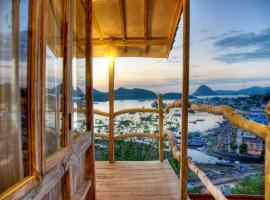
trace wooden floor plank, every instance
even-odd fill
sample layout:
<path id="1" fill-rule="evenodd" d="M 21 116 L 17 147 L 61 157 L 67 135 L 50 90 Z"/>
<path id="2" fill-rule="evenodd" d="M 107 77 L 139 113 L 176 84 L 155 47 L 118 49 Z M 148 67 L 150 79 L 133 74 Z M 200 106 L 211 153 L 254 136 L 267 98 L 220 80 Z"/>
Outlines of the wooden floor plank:
<path id="1" fill-rule="evenodd" d="M 167 161 L 162 162 L 156 161 L 130 161 L 118 162 L 110 163 L 106 161 L 96 161 L 96 182 L 97 200 L 155 200 L 174 200 L 179 199 L 179 181 Z"/>

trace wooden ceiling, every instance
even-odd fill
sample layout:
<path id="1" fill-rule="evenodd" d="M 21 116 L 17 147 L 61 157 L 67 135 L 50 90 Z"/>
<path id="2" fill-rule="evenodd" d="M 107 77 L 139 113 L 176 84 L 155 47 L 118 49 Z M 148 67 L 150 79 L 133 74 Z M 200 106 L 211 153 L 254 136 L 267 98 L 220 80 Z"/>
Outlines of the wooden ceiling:
<path id="1" fill-rule="evenodd" d="M 117 57 L 168 57 L 173 43 L 182 10 L 182 0 L 93 0 L 92 27 L 93 25 L 93 57 L 100 57 L 107 56 L 111 47 L 115 49 Z"/>
<path id="2" fill-rule="evenodd" d="M 153 57 L 166 58 L 168 57 L 173 44 L 179 21 L 182 11 L 182 0 L 93 0 L 92 7 L 93 53 L 93 57 L 101 57 L 108 56 L 112 49 L 113 49 L 117 57 Z M 74 9 L 73 45 L 76 57 L 85 57 L 86 28 L 85 24 L 87 16 L 87 12 L 85 0 L 75 0 Z M 55 23 L 51 20 L 50 24 L 58 24 L 59 31 L 48 31 L 48 40 L 53 39 L 53 45 L 49 45 L 55 54 L 61 55 L 61 51 L 56 51 L 60 46 L 61 24 L 61 14 L 60 4 L 52 4 L 47 8 L 53 12 L 48 12 L 48 19 L 54 19 Z"/>

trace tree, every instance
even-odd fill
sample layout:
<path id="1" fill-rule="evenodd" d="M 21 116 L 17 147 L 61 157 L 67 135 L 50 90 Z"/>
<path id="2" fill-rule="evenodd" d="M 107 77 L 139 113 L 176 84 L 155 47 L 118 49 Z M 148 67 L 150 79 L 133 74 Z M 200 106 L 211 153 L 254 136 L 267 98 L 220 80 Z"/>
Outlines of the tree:
<path id="1" fill-rule="evenodd" d="M 258 176 L 254 176 L 246 178 L 243 180 L 241 182 L 231 189 L 231 193 L 234 194 L 242 194 L 259 195 L 263 195 L 264 193 L 264 175 L 256 175 Z"/>
<path id="2" fill-rule="evenodd" d="M 248 146 L 244 143 L 243 142 L 240 146 L 240 154 L 242 154 L 246 153 L 247 147 Z"/>

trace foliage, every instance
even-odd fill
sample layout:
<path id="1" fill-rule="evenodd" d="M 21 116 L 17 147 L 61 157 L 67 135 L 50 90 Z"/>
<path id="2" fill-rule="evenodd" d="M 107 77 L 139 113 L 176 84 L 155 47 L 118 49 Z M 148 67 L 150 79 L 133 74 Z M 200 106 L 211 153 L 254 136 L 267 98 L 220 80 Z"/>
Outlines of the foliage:
<path id="1" fill-rule="evenodd" d="M 191 193 L 201 193 L 203 188 L 202 186 L 197 186 L 199 187 L 195 187 L 191 189 L 188 189 L 188 192 Z"/>
<path id="2" fill-rule="evenodd" d="M 235 130 L 232 130 L 230 133 L 230 146 L 233 151 L 235 151 L 237 148 L 236 139 L 236 135 Z"/>
<path id="3" fill-rule="evenodd" d="M 180 168 L 179 162 L 174 158 L 171 152 L 171 150 L 166 156 L 168 160 L 169 163 L 173 169 L 176 174 L 179 174 Z"/>
<path id="4" fill-rule="evenodd" d="M 247 145 L 244 143 L 243 142 L 240 146 L 240 153 L 242 154 L 246 153 L 247 149 Z"/>
<path id="5" fill-rule="evenodd" d="M 125 160 L 129 161 L 133 160 L 137 161 L 152 160 L 159 160 L 158 141 L 153 139 L 147 138 L 126 138 L 128 139 L 119 140 L 115 142 L 114 150 L 115 154 L 115 160 Z M 148 133 L 159 134 L 159 130 L 158 117 L 156 114 L 140 113 L 131 113 L 123 115 L 116 118 L 115 123 L 115 135 L 133 133 Z M 97 160 L 108 160 L 108 141 L 103 139 L 96 138 L 95 141 L 96 152 L 95 150 Z M 108 120 L 101 118 L 95 119 L 95 133 L 108 133 Z M 165 155 L 169 161 L 169 162 L 177 175 L 179 172 L 179 163 L 175 160 L 170 152 L 165 151 Z M 169 117 L 164 120 L 165 126 L 174 128 L 175 130 L 179 129 L 180 125 L 179 121 L 175 118 Z M 165 149 L 169 148 L 165 143 L 164 145 Z"/>
<path id="6" fill-rule="evenodd" d="M 246 178 L 243 180 L 241 182 L 231 189 L 231 193 L 234 194 L 242 194 L 259 195 L 263 195 L 264 193 L 264 175 L 256 175 L 258 176 L 253 176 Z"/>

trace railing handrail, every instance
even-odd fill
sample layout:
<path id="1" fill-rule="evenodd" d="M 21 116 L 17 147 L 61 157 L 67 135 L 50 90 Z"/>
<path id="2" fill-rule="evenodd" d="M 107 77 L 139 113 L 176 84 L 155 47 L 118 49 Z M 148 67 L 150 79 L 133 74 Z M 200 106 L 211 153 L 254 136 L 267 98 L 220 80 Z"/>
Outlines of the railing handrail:
<path id="1" fill-rule="evenodd" d="M 163 107 L 163 100 L 162 95 L 158 95 L 158 108 L 135 108 L 123 109 L 116 112 L 113 112 L 112 115 L 113 119 L 115 119 L 117 116 L 122 115 L 128 113 L 136 113 L 140 112 L 145 113 L 153 113 L 158 114 L 159 124 L 159 136 L 158 134 L 150 133 L 123 133 L 125 134 L 116 135 L 112 134 L 110 138 L 110 133 L 107 135 L 103 133 L 94 133 L 95 137 L 98 137 L 109 140 L 109 142 L 113 142 L 117 140 L 122 139 L 136 137 L 145 137 L 153 139 L 159 140 L 159 158 L 161 162 L 164 160 L 164 148 L 163 144 L 164 140 L 163 125 L 164 127 L 163 120 L 164 116 L 162 115 L 164 114 Z M 110 113 L 99 110 L 94 108 L 93 113 L 95 114 L 107 117 L 111 118 L 110 117 Z M 110 120 L 109 119 L 109 123 L 114 123 L 114 120 Z M 110 147 L 109 150 L 110 152 Z"/>
<path id="2" fill-rule="evenodd" d="M 206 176 L 204 172 L 199 169 L 192 161 L 189 157 L 187 160 L 187 164 L 189 168 L 201 181 L 206 188 L 211 194 L 215 199 L 220 200 L 225 200 L 227 199 L 217 187 L 213 185 L 213 184 L 210 179 Z M 166 130 L 165 133 L 169 140 L 169 146 L 172 152 L 173 157 L 180 162 L 181 160 L 181 155 L 180 157 L 181 151 L 180 146 L 174 141 L 176 141 L 171 131 Z"/>
<path id="3" fill-rule="evenodd" d="M 205 112 L 216 115 L 222 115 L 227 118 L 230 123 L 240 129 L 251 133 L 263 138 L 264 140 L 268 134 L 266 133 L 270 131 L 270 127 L 267 125 L 261 124 L 257 122 L 250 120 L 247 119 L 240 115 L 236 110 L 229 106 L 225 105 L 217 106 L 213 106 L 206 104 L 199 105 L 194 103 L 190 102 L 188 107 L 195 111 L 200 112 Z M 167 106 L 166 111 L 167 114 L 172 108 L 182 107 L 182 103 L 181 100 L 177 100 Z"/>
<path id="4" fill-rule="evenodd" d="M 145 108 L 135 108 L 125 109 L 118 111 L 114 113 L 114 117 L 124 114 L 129 113 L 135 113 L 139 112 L 150 113 L 155 113 L 159 114 L 159 120 L 162 119 L 162 123 L 158 125 L 161 126 L 162 124 L 162 129 L 160 126 L 160 133 L 159 135 L 148 133 L 128 133 L 114 136 L 113 139 L 114 140 L 122 139 L 132 137 L 148 137 L 154 139 L 160 140 L 160 144 L 164 141 L 164 137 L 167 137 L 169 141 L 169 146 L 172 152 L 173 157 L 180 162 L 181 154 L 181 150 L 180 146 L 176 142 L 176 140 L 171 132 L 167 130 L 163 132 L 163 113 L 169 113 L 170 109 L 180 107 L 182 106 L 181 100 L 177 100 L 169 104 L 164 112 L 163 107 L 162 109 L 163 103 L 162 97 L 160 94 L 159 99 L 159 109 Z M 263 138 L 265 140 L 269 138 L 270 130 L 270 126 L 261 124 L 251 120 L 246 119 L 238 113 L 232 107 L 223 105 L 221 106 L 213 106 L 206 104 L 199 105 L 194 103 L 189 103 L 189 107 L 195 111 L 200 112 L 206 112 L 217 115 L 221 115 L 227 118 L 230 123 L 234 125 L 240 129 L 244 130 Z M 215 199 L 221 200 L 225 200 L 227 199 L 217 187 L 213 185 L 210 179 L 194 164 L 189 157 L 186 162 L 190 170 L 198 176 L 202 183 Z M 106 116 L 109 116 L 109 113 L 97 110 L 93 110 L 95 114 Z M 265 109 L 268 119 L 270 119 L 270 101 Z M 105 134 L 95 133 L 95 136 L 107 139 L 109 139 L 109 136 Z M 162 154 L 160 149 L 160 160 L 163 161 Z M 267 180 L 266 183 L 267 186 Z"/>

